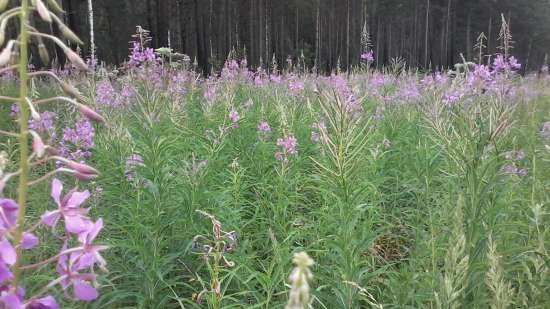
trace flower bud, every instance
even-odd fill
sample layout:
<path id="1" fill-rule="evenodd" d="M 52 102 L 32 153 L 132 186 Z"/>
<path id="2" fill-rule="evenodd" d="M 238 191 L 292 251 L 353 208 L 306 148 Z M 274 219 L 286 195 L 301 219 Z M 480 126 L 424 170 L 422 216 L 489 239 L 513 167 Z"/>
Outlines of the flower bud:
<path id="1" fill-rule="evenodd" d="M 105 118 L 95 111 L 89 107 L 85 105 L 78 103 L 76 103 L 80 113 L 84 116 L 92 120 L 94 120 L 100 122 L 105 122 Z"/>
<path id="2" fill-rule="evenodd" d="M 36 154 L 38 158 L 42 158 L 44 156 L 46 147 L 42 139 L 37 132 L 36 132 L 32 130 L 30 131 L 29 131 L 33 138 L 33 142 L 32 147 L 33 145 L 33 150 Z"/>
<path id="3" fill-rule="evenodd" d="M 0 67 L 2 67 L 9 63 L 11 58 L 11 53 L 15 42 L 14 40 L 10 40 L 7 44 L 5 48 L 0 52 Z"/>
<path id="4" fill-rule="evenodd" d="M 79 69 L 84 71 L 88 71 L 88 67 L 86 64 L 78 54 L 69 48 L 65 46 L 64 51 L 69 61 Z"/>
<path id="5" fill-rule="evenodd" d="M 84 97 L 82 95 L 77 88 L 70 84 L 61 81 L 60 85 L 61 85 L 63 91 L 67 94 L 75 98 L 80 101 L 85 101 Z"/>
<path id="6" fill-rule="evenodd" d="M 54 156 L 58 156 L 60 153 L 60 151 L 56 148 L 49 146 L 46 147 L 46 151 L 47 151 L 49 155 Z"/>
<path id="7" fill-rule="evenodd" d="M 26 101 L 29 107 L 31 114 L 31 116 L 34 120 L 39 121 L 41 118 L 40 114 L 38 112 L 32 103 L 32 102 L 29 98 L 25 98 Z"/>
<path id="8" fill-rule="evenodd" d="M 63 36 L 72 42 L 79 45 L 85 45 L 71 29 L 61 22 L 59 22 L 58 25 L 61 32 Z"/>
<path id="9" fill-rule="evenodd" d="M 37 9 L 38 13 L 43 20 L 51 24 L 52 20 L 50 13 L 48 9 L 42 1 L 43 0 L 34 0 L 36 7 L 36 11 Z"/>
<path id="10" fill-rule="evenodd" d="M 67 166 L 79 173 L 85 174 L 98 175 L 99 173 L 99 171 L 92 167 L 86 164 L 80 163 L 73 161 L 67 161 Z"/>
<path id="11" fill-rule="evenodd" d="M 95 179 L 99 176 L 96 174 L 90 174 L 82 173 L 75 171 L 75 173 L 74 174 L 77 179 L 84 181 L 90 181 Z"/>

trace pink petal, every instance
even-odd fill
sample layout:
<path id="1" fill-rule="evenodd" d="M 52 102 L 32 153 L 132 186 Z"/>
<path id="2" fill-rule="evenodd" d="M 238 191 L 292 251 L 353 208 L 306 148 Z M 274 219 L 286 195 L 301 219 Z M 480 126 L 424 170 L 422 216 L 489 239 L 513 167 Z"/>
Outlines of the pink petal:
<path id="1" fill-rule="evenodd" d="M 23 235 L 22 246 L 23 249 L 30 249 L 34 247 L 39 244 L 39 240 L 37 236 L 31 233 L 27 232 L 26 231 Z"/>
<path id="2" fill-rule="evenodd" d="M 4 239 L 4 240 L 0 241 L 0 259 L 5 263 L 9 265 L 13 265 L 16 261 L 17 258 L 15 249 L 13 247 L 9 241 Z"/>
<path id="3" fill-rule="evenodd" d="M 90 224 L 90 221 L 86 219 L 79 215 L 74 215 L 76 216 L 64 216 L 65 223 L 65 227 L 66 231 L 70 233 L 77 234 L 81 233 L 85 231 L 89 228 Z"/>
<path id="4" fill-rule="evenodd" d="M 60 180 L 56 179 L 53 179 L 52 183 L 52 187 L 51 196 L 53 199 L 58 205 L 59 207 L 61 204 L 60 200 L 62 189 L 63 191 L 63 185 Z"/>
<path id="5" fill-rule="evenodd" d="M 28 304 L 27 304 L 26 308 L 32 308 L 51 309 L 59 309 L 59 306 L 57 302 L 54 297 L 50 296 L 45 296 L 47 297 L 40 298 L 32 301 Z"/>
<path id="6" fill-rule="evenodd" d="M 8 280 L 12 279 L 13 275 L 13 274 L 9 268 L 3 263 L 0 263 L 0 284 L 7 280 Z"/>
<path id="7" fill-rule="evenodd" d="M 73 284 L 74 284 L 74 293 L 75 297 L 81 300 L 86 301 L 91 301 L 97 298 L 98 297 L 98 293 L 96 289 L 90 284 L 84 281 L 79 280 L 75 280 Z"/>
<path id="8" fill-rule="evenodd" d="M 10 294 L 0 297 L 0 303 L 4 304 L 4 306 L 8 309 L 22 309 L 23 307 L 21 303 L 21 299 L 16 295 L 12 294 Z"/>
<path id="9" fill-rule="evenodd" d="M 42 223 L 51 227 L 52 227 L 56 224 L 60 217 L 60 213 L 57 209 L 56 211 L 48 211 L 44 213 L 41 217 L 41 221 Z"/>
<path id="10" fill-rule="evenodd" d="M 90 196 L 90 192 L 87 190 L 83 192 L 80 192 L 76 191 L 71 193 L 65 205 L 66 208 L 76 208 L 78 207 L 86 201 Z"/>

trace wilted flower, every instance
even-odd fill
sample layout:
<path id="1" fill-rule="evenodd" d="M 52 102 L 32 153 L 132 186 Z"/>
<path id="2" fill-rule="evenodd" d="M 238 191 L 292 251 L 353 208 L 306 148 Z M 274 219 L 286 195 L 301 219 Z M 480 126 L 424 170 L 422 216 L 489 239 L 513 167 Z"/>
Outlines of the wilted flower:
<path id="1" fill-rule="evenodd" d="M 508 164 L 504 164 L 506 165 L 502 166 L 501 171 L 503 174 L 507 174 L 521 176 L 526 176 L 527 174 L 527 169 L 523 168 L 521 168 L 512 163 Z"/>
<path id="2" fill-rule="evenodd" d="M 289 294 L 289 299 L 285 309 L 305 309 L 309 307 L 310 289 L 309 282 L 312 280 L 313 276 L 309 268 L 315 263 L 305 252 L 295 253 L 293 260 L 296 267 L 294 268 L 289 277 L 289 282 L 291 286 Z"/>
<path id="3" fill-rule="evenodd" d="M 509 160 L 520 161 L 524 159 L 525 157 L 525 152 L 521 149 L 517 151 L 509 151 L 505 153 L 504 154 L 505 159 Z"/>
<path id="4" fill-rule="evenodd" d="M 137 154 L 132 154 L 126 159 L 125 168 L 125 175 L 128 181 L 133 181 L 137 179 L 136 169 L 139 167 L 144 165 L 143 157 L 141 155 Z"/>

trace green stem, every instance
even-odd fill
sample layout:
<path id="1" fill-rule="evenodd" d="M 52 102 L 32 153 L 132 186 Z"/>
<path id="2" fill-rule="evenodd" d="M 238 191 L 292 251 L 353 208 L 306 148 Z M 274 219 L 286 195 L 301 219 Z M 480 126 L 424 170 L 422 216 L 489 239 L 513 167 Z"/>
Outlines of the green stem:
<path id="1" fill-rule="evenodd" d="M 16 246 L 17 259 L 13 269 L 14 272 L 13 285 L 17 287 L 21 279 L 22 251 L 22 237 L 24 229 L 26 211 L 29 171 L 29 165 L 28 160 L 29 154 L 28 123 L 30 110 L 26 100 L 28 92 L 28 42 L 29 37 L 28 30 L 28 20 L 29 4 L 28 0 L 21 0 L 20 25 L 21 32 L 20 35 L 20 59 L 19 64 L 20 86 L 20 95 L 19 99 L 20 115 L 19 123 L 20 127 L 19 146 L 20 144 L 20 168 L 21 172 L 19 176 L 18 195 L 19 213 L 14 238 Z"/>

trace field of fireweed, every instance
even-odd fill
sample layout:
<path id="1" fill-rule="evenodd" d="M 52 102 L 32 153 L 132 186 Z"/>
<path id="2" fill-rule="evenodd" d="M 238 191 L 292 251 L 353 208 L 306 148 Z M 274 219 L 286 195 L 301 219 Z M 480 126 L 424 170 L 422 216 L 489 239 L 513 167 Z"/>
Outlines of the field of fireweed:
<path id="1" fill-rule="evenodd" d="M 53 102 L 40 104 L 29 125 L 59 157 L 69 161 L 53 160 L 31 173 L 31 179 L 44 180 L 31 187 L 27 215 L 41 218 L 43 211 L 57 209 L 61 181 L 68 191 L 77 184 L 86 192 L 76 204 L 103 221 L 103 230 L 96 241 L 110 247 L 93 247 L 108 263 L 95 257 L 87 264 L 105 266 L 109 271 L 93 270 L 98 279 L 87 282 L 99 292 L 75 290 L 75 298 L 94 302 L 73 303 L 62 295 L 71 289 L 49 290 L 65 308 L 307 308 L 454 308 L 550 308 L 550 232 L 548 208 L 550 200 L 550 76 L 546 67 L 534 76 L 515 73 L 520 66 L 513 57 L 497 56 L 490 66 L 466 64 L 446 73 L 428 74 L 410 72 L 397 65 L 380 72 L 364 67 L 353 72 L 321 76 L 305 73 L 298 65 L 271 72 L 247 69 L 245 61 L 228 60 L 218 77 L 203 78 L 184 64 L 168 63 L 136 44 L 127 66 L 117 72 L 99 66 L 90 74 L 71 69 L 56 72 L 106 119 L 102 126 L 82 116 L 91 114 Z M 42 246 L 24 253 L 30 263 L 58 257 L 58 268 L 37 267 L 23 278 L 27 295 L 43 295 L 44 281 L 53 283 L 61 275 L 69 253 L 57 255 L 61 237 L 50 229 L 59 218 L 49 218 L 47 212 L 32 230 Z M 17 171 L 18 143 L 7 136 L 0 137 L 0 176 Z M 59 95 L 62 90 L 46 76 L 29 83 L 32 100 Z M 0 132 L 15 131 L 20 112 L 16 105 L 0 104 Z M 72 162 L 88 163 L 101 171 L 100 177 L 69 177 L 62 173 L 67 165 L 80 172 Z M 6 71 L 0 78 L 0 95 L 17 97 L 18 79 Z M 62 212 L 67 231 L 82 235 L 75 217 Z M 8 203 L 3 199 L 0 228 L 7 226 Z M 15 185 L 8 182 L 0 196 L 14 196 Z M 40 179 L 47 171 L 58 168 L 61 173 Z M 10 265 L 3 250 L 0 266 Z M 55 308 L 42 303 L 25 308 Z"/>

